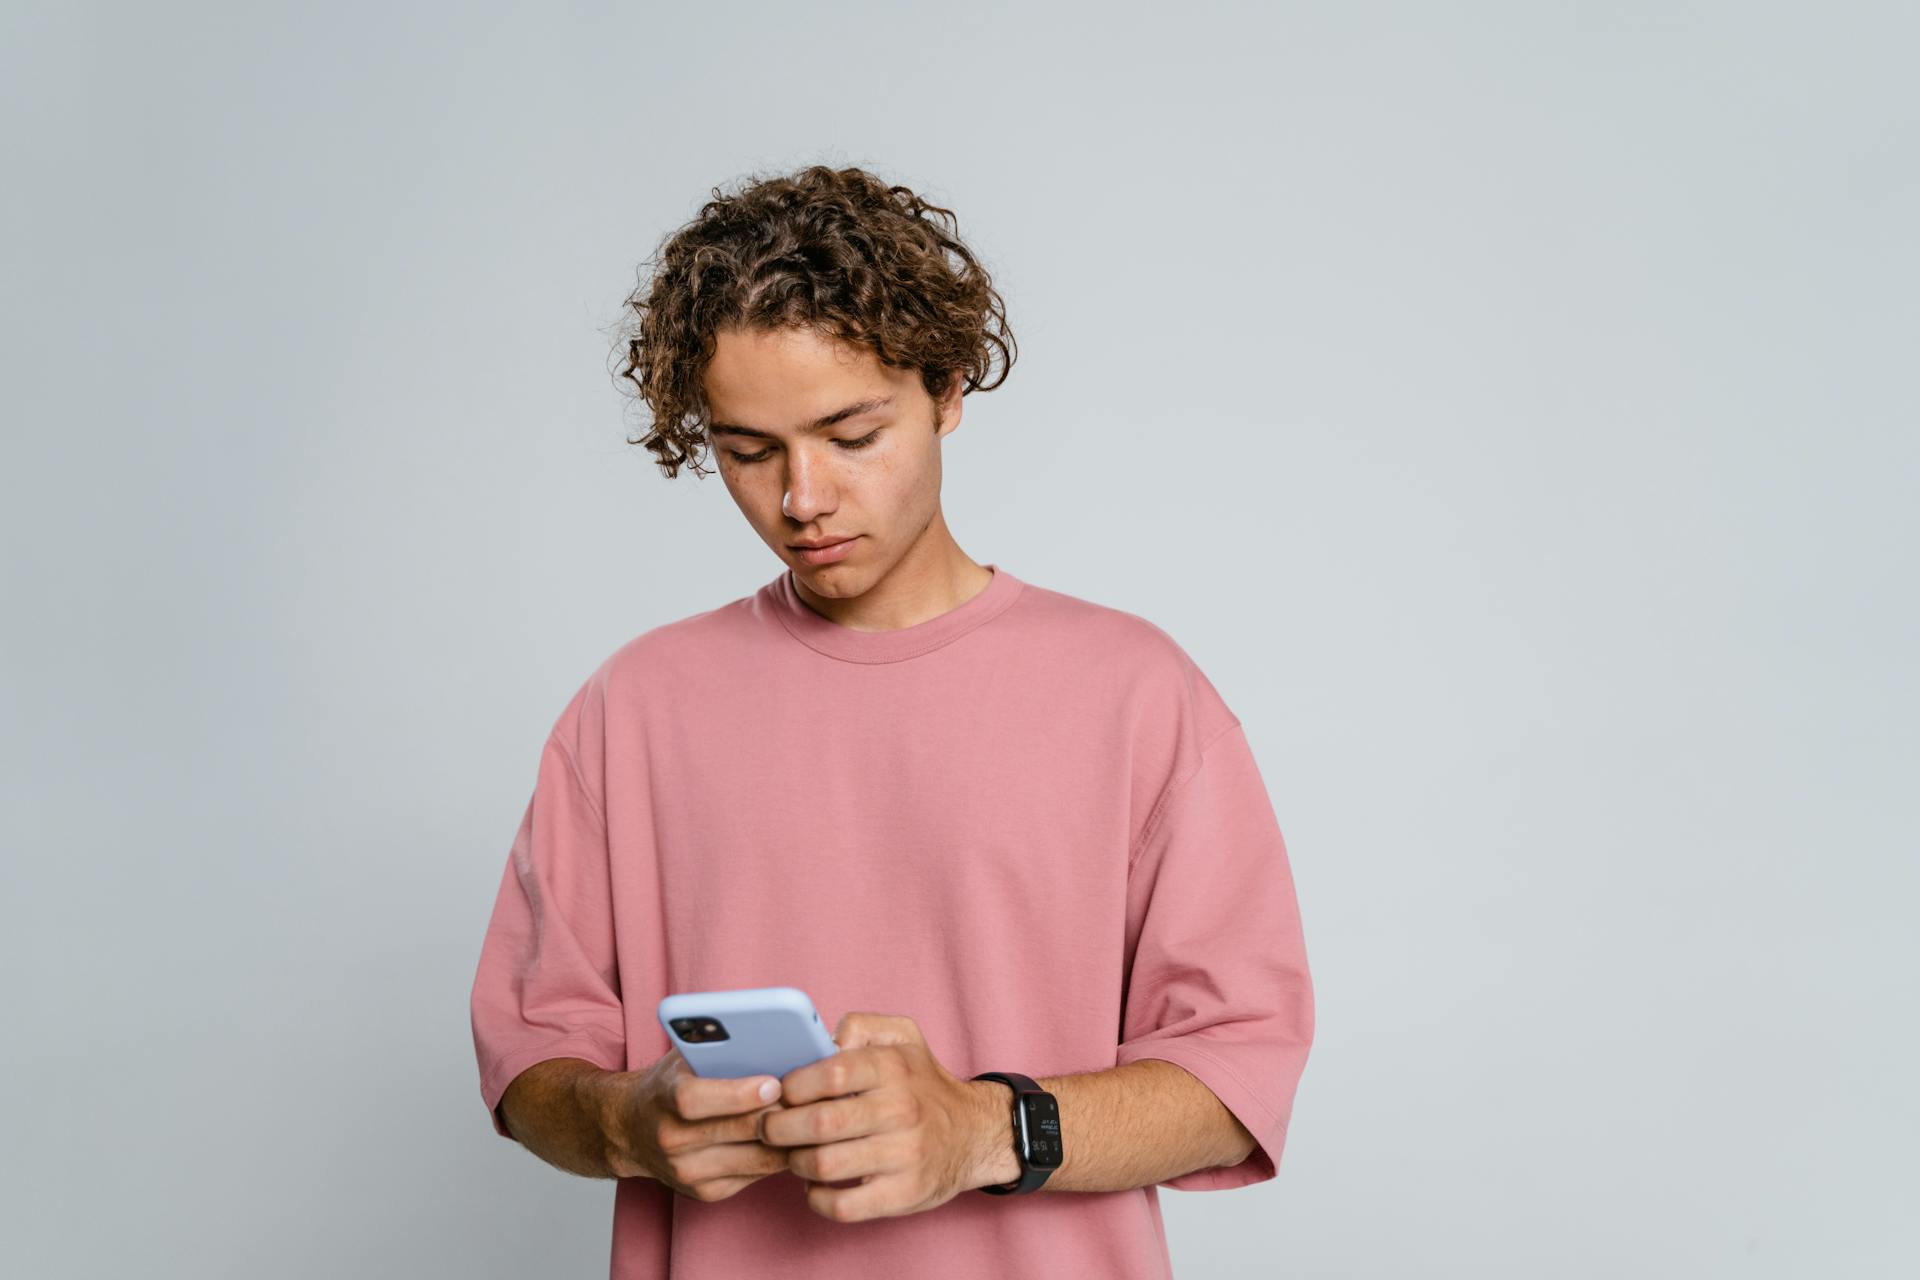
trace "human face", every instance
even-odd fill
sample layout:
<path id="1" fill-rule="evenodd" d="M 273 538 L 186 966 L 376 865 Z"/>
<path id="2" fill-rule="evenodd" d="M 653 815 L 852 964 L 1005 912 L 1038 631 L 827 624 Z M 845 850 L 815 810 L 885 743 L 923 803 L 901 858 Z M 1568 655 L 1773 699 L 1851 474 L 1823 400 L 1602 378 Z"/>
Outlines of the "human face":
<path id="1" fill-rule="evenodd" d="M 960 419 L 960 379 L 942 405 L 928 396 L 917 370 L 888 368 L 870 348 L 806 330 L 722 330 L 703 380 L 714 450 L 726 487 L 756 532 L 816 595 L 841 598 L 863 594 L 911 553 L 916 560 L 945 553 L 928 539 L 951 540 L 940 517 L 940 441 Z M 840 545 L 817 552 L 799 544 L 838 541 Z"/>

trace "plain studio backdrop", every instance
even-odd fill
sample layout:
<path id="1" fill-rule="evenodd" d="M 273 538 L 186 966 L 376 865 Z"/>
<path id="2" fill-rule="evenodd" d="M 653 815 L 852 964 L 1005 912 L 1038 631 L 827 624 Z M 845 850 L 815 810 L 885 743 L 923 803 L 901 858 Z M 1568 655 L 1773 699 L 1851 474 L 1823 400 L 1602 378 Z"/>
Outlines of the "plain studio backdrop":
<path id="1" fill-rule="evenodd" d="M 1020 358 L 945 445 L 945 510 L 963 549 L 1029 580 L 1152 619 L 1195 656 L 1246 725 L 1292 855 L 1318 1000 L 1317 1035 L 1277 1179 L 1230 1193 L 1161 1192 L 1178 1275 L 1200 1277 L 1884 1277 L 1916 1275 L 1916 546 L 1920 19 L 1904 4 L 1325 4 L 1319 5 L 171 6 L 8 4 L 4 14 L 5 238 L 4 1139 L 0 1268 L 24 1276 L 602 1276 L 613 1185 L 566 1176 L 492 1133 L 479 1096 L 466 1005 L 481 938 L 547 728 L 589 671 L 638 632 L 747 594 L 781 571 L 714 478 L 666 480 L 627 436 L 643 421 L 610 379 L 609 338 L 640 263 L 718 185 L 811 162 L 865 165 L 950 207 L 1006 297 Z"/>

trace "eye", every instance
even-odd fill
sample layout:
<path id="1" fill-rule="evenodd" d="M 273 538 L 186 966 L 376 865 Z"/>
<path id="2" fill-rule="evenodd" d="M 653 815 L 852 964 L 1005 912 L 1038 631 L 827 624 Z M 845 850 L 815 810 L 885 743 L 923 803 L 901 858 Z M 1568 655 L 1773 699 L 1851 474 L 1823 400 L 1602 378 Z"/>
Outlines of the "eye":
<path id="1" fill-rule="evenodd" d="M 837 440 L 833 441 L 847 451 L 854 451 L 865 448 L 872 444 L 883 428 L 877 428 L 866 436 L 851 440 Z M 731 450 L 727 450 L 728 455 L 738 463 L 751 464 L 765 459 L 772 451 L 770 447 L 751 454 L 744 454 Z"/>

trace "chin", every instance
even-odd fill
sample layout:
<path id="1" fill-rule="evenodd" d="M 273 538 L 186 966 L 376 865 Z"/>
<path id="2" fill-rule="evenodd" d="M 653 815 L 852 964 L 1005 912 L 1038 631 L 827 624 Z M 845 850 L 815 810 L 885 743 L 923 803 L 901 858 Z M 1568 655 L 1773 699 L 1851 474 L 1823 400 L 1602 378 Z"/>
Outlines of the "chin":
<path id="1" fill-rule="evenodd" d="M 825 594 L 854 594 L 848 589 L 855 583 L 854 570 L 842 564 L 814 566 L 799 563 L 792 566 L 796 575 L 810 587 Z"/>
<path id="2" fill-rule="evenodd" d="M 862 593 L 872 585 L 866 578 L 861 568 L 843 562 L 816 566 L 797 561 L 789 562 L 796 577 L 817 594 L 838 598 L 851 597 Z"/>

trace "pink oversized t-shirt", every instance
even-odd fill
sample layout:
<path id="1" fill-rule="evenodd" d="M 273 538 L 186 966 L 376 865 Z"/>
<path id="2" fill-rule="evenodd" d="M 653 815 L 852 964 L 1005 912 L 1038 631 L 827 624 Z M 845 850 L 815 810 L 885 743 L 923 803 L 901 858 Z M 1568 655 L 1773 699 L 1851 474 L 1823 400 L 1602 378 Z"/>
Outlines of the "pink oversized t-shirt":
<path id="1" fill-rule="evenodd" d="M 671 1049 L 654 1011 L 663 995 L 685 991 L 792 985 L 806 991 L 829 1029 L 849 1010 L 912 1016 L 939 1062 L 957 1077 L 1008 1069 L 1040 1079 L 1158 1057 L 1192 1072 L 1244 1123 L 1260 1145 L 1241 1164 L 1195 1171 L 1157 1184 L 1186 1191 L 1228 1189 L 1274 1177 L 1313 1032 L 1313 996 L 1286 847 L 1240 722 L 1182 648 L 1144 618 L 1031 584 L 995 564 L 989 585 L 947 613 L 904 629 L 865 633 L 809 609 L 785 572 L 752 595 L 643 633 L 614 652 L 567 703 L 542 750 L 533 794 L 504 870 L 471 995 L 481 1097 L 503 1137 L 497 1105 L 512 1078 L 540 1060 L 572 1056 L 615 1070 L 642 1070 Z M 799 1177 L 780 1171 L 719 1202 L 700 1202 L 638 1176 L 615 1182 L 612 1280 L 847 1280 L 848 1276 L 1166 1278 L 1171 1268 L 1156 1188 L 996 1196 L 972 1189 L 921 1213 L 839 1224 L 811 1212 Z M 1062 1103 L 1065 1150 L 1115 1140 L 1082 1128 Z"/>

